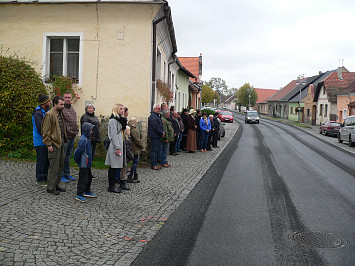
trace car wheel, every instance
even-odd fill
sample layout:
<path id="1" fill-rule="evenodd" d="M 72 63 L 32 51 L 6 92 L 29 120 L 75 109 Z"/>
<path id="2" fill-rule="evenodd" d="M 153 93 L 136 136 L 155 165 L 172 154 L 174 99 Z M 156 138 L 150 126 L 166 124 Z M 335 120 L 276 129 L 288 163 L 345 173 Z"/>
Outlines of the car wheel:
<path id="1" fill-rule="evenodd" d="M 355 146 L 355 142 L 352 142 L 352 139 L 350 134 L 349 139 L 349 145 L 350 147 L 354 147 Z"/>
<path id="2" fill-rule="evenodd" d="M 341 140 L 340 133 L 338 135 L 338 141 L 339 143 L 343 143 L 343 140 Z"/>
<path id="3" fill-rule="evenodd" d="M 259 124 L 259 121 L 257 121 L 257 124 Z"/>
<path id="4" fill-rule="evenodd" d="M 320 128 L 319 134 L 322 134 L 322 130 Z"/>

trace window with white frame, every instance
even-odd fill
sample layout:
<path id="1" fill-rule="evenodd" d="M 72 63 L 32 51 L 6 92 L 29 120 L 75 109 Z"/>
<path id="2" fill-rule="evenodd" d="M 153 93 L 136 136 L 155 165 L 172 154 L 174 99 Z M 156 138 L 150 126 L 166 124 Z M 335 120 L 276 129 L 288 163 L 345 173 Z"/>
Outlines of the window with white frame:
<path id="1" fill-rule="evenodd" d="M 343 120 L 344 120 L 348 117 L 347 113 L 347 109 L 343 109 Z"/>
<path id="2" fill-rule="evenodd" d="M 293 107 L 291 107 L 290 114 L 293 114 Z"/>
<path id="3" fill-rule="evenodd" d="M 325 107 L 324 114 L 325 118 L 327 115 L 328 109 L 328 105 L 326 104 L 323 106 Z"/>
<path id="4" fill-rule="evenodd" d="M 82 52 L 83 48 L 82 45 L 83 33 L 44 33 L 44 54 L 43 58 L 44 64 L 44 75 L 45 79 L 53 79 L 54 76 L 59 75 L 68 76 L 73 78 L 77 83 L 81 83 L 82 77 Z"/>
<path id="5" fill-rule="evenodd" d="M 324 115 L 323 114 L 323 104 L 320 104 L 319 115 L 320 116 Z"/>

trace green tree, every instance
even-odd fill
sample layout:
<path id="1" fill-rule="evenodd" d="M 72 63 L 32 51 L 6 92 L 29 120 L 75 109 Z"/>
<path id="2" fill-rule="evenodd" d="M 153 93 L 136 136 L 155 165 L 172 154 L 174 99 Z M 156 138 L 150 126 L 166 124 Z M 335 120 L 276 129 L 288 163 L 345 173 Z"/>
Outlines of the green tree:
<path id="1" fill-rule="evenodd" d="M 257 97 L 258 99 L 257 94 L 253 86 L 252 87 L 249 83 L 245 83 L 244 85 L 240 87 L 236 93 L 236 97 L 238 98 L 238 102 L 240 105 L 248 107 L 249 105 L 249 94 L 250 96 L 250 106 L 253 107 L 256 105 Z"/>
<path id="2" fill-rule="evenodd" d="M 0 155 L 12 155 L 15 157 L 27 156 L 33 152 L 32 131 L 32 127 L 31 116 L 34 109 L 38 104 L 38 96 L 41 94 L 47 94 L 46 87 L 43 83 L 41 77 L 34 69 L 26 59 L 20 59 L 15 56 L 5 57 L 0 54 L 0 141 Z"/>
<path id="3" fill-rule="evenodd" d="M 203 104 L 205 104 L 213 102 L 214 97 L 214 93 L 215 93 L 210 86 L 204 84 L 203 86 L 202 84 L 202 100 L 201 100 Z"/>
<path id="4" fill-rule="evenodd" d="M 218 91 L 220 93 L 227 95 L 228 93 L 228 86 L 226 84 L 225 80 L 221 79 L 223 78 L 217 78 L 213 77 L 208 81 L 207 80 L 206 85 L 210 86 L 213 90 Z"/>

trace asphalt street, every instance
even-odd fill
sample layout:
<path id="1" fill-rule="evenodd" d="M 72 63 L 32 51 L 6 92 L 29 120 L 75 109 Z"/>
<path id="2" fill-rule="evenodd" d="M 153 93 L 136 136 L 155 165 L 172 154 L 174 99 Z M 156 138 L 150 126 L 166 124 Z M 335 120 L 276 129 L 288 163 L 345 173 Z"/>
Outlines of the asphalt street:
<path id="1" fill-rule="evenodd" d="M 264 120 L 258 125 L 244 124 L 242 116 L 238 116 L 241 123 L 237 133 L 228 146 L 185 200 L 174 213 L 166 224 L 135 261 L 132 265 L 353 265 L 355 260 L 354 251 L 355 196 L 353 192 L 355 188 L 355 173 L 354 154 L 346 150 L 342 144 L 332 143 L 332 138 L 320 136 L 316 127 L 305 130 L 300 130 L 292 126 Z M 308 242 L 300 244 L 292 237 L 305 233 L 325 237 L 315 246 L 307 246 Z M 337 247 L 322 246 L 329 240 L 330 236 L 342 241 Z"/>

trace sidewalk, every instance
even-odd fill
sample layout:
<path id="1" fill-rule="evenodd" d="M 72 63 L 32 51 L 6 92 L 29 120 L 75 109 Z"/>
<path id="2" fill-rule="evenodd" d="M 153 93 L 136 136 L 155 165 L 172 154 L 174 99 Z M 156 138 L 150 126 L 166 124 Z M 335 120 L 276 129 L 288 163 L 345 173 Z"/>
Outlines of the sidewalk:
<path id="1" fill-rule="evenodd" d="M 156 171 L 146 168 L 139 168 L 140 184 L 128 184 L 133 190 L 119 194 L 107 192 L 107 170 L 93 170 L 93 174 L 98 178 L 93 179 L 92 189 L 99 197 L 95 199 L 88 199 L 87 204 L 75 200 L 77 181 L 63 185 L 68 191 L 57 196 L 46 193 L 46 187 L 39 187 L 35 181 L 35 163 L 8 161 L 0 161 L 0 180 L 1 184 L 0 193 L 0 265 L 130 265 L 143 248 L 154 236 L 169 218 L 174 211 L 187 196 L 220 154 L 234 135 L 238 127 L 237 123 L 225 124 L 226 136 L 218 142 L 220 148 L 206 153 L 197 152 L 193 154 L 182 152 L 177 156 L 168 156 L 168 161 L 173 167 Z M 72 168 L 72 175 L 78 178 L 78 171 Z"/>

